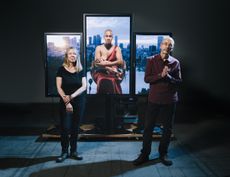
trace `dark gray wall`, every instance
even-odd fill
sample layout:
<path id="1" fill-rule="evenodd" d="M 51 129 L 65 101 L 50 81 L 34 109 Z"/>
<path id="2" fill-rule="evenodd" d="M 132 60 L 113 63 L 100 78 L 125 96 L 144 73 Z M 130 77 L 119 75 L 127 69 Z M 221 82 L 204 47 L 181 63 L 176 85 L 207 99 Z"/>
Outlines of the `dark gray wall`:
<path id="1" fill-rule="evenodd" d="M 209 2 L 202 2 L 199 0 L 185 1 L 187 0 L 164 0 L 159 1 L 153 0 L 143 0 L 139 1 L 127 0 L 99 0 L 95 1 L 91 0 L 69 0 L 61 1 L 51 0 L 27 1 L 24 0 L 16 2 L 7 1 L 5 5 L 0 7 L 1 30 L 0 39 L 1 58 L 0 71 L 0 102 L 19 103 L 25 103 L 52 102 L 51 98 L 45 98 L 45 79 L 43 51 L 43 36 L 44 32 L 81 32 L 83 29 L 83 13 L 132 13 L 134 17 L 133 22 L 133 32 L 172 32 L 176 42 L 175 50 L 172 54 L 181 60 L 184 81 L 183 92 L 187 98 L 196 100 L 199 95 L 199 90 L 203 93 L 221 100 L 230 100 L 229 86 L 227 77 L 229 60 L 228 47 L 229 39 L 227 23 L 227 3 L 223 1 Z"/>

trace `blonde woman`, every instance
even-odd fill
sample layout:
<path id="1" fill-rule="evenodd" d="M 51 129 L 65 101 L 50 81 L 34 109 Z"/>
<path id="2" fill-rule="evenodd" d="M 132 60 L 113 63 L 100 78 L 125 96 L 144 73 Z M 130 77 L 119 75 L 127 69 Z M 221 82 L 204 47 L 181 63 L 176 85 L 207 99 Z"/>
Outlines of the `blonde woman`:
<path id="1" fill-rule="evenodd" d="M 62 151 L 61 156 L 57 158 L 56 162 L 62 162 L 69 157 L 76 160 L 82 160 L 83 158 L 77 154 L 77 142 L 78 132 L 80 120 L 84 110 L 84 101 L 85 97 L 84 97 L 87 86 L 86 85 L 86 79 L 80 59 L 76 49 L 70 46 L 66 51 L 63 65 L 58 69 L 56 77 L 56 84 L 58 93 L 60 97 L 60 127 L 61 141 Z M 70 155 L 69 152 L 69 145 L 70 147 Z"/>

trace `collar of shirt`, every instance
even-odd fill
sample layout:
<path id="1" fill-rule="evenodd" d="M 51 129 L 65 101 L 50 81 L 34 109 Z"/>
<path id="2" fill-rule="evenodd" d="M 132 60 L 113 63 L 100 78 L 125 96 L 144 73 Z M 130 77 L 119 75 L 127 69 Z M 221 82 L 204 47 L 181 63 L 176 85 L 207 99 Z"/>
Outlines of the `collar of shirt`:
<path id="1" fill-rule="evenodd" d="M 169 57 L 165 60 L 163 61 L 160 55 L 158 55 L 157 58 L 158 59 L 164 62 L 165 64 L 165 62 L 170 63 L 173 61 L 173 57 L 169 55 Z"/>

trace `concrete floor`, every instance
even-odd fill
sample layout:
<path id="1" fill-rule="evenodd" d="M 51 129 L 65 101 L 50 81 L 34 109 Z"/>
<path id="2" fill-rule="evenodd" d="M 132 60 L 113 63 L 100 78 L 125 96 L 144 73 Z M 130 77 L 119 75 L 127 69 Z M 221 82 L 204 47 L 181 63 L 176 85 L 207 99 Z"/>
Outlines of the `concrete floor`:
<path id="1" fill-rule="evenodd" d="M 151 158 L 152 160 L 145 164 L 137 167 L 132 165 L 132 161 L 138 156 L 142 144 L 141 141 L 118 141 L 114 140 L 108 141 L 86 141 L 80 140 L 78 148 L 79 152 L 84 158 L 82 161 L 76 161 L 69 159 L 62 163 L 57 164 L 55 160 L 60 153 L 61 149 L 59 141 L 40 140 L 38 135 L 15 135 L 8 135 L 0 136 L 0 177 L 89 177 L 230 177 L 230 138 L 224 134 L 230 128 L 229 119 L 218 118 L 216 119 L 206 120 L 187 124 L 183 123 L 176 123 L 174 131 L 176 139 L 172 141 L 170 145 L 169 156 L 173 161 L 173 166 L 167 167 L 153 159 L 158 157 L 157 150 L 159 141 L 153 141 Z"/>

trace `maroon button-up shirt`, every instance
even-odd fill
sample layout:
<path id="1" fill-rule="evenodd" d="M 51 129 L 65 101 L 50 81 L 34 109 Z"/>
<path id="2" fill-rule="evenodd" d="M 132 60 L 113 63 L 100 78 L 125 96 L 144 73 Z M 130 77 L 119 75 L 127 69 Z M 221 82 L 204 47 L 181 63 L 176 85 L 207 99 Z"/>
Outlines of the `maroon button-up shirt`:
<path id="1" fill-rule="evenodd" d="M 175 102 L 179 101 L 178 100 L 177 86 L 182 82 L 180 64 L 178 60 L 171 56 L 169 56 L 167 60 L 163 61 L 160 55 L 156 55 L 147 59 L 147 62 L 145 74 L 145 82 L 150 84 L 150 88 L 148 97 L 148 101 L 153 103 L 162 104 L 169 104 Z M 161 73 L 166 64 L 170 70 L 168 75 L 167 76 L 163 78 L 161 77 Z"/>

